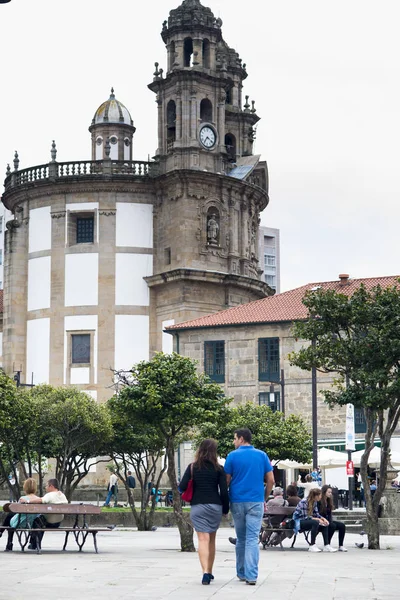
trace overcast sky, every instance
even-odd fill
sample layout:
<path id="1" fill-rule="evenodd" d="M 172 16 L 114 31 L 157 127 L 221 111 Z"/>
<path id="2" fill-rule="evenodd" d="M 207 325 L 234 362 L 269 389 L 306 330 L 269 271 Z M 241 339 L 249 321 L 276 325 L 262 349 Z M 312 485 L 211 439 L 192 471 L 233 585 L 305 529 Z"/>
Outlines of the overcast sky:
<path id="1" fill-rule="evenodd" d="M 268 162 L 270 179 L 270 204 L 261 217 L 263 225 L 281 228 L 281 277 L 282 291 L 313 281 L 333 280 L 343 271 L 356 278 L 399 274 L 400 171 L 399 166 L 400 124 L 400 38 L 399 34 L 400 4 L 398 0 L 226 0 L 203 0 L 223 22 L 222 33 L 227 43 L 238 51 L 249 72 L 243 91 L 256 101 L 259 122 L 255 150 Z M 160 34 L 162 23 L 181 0 L 67 0 L 12 0 L 10 4 L 0 5 L 0 63 L 1 75 L 0 168 L 2 173 L 18 149 L 21 168 L 49 162 L 51 141 L 56 140 L 59 161 L 91 158 L 89 126 L 96 108 L 107 98 L 112 85 L 117 98 L 130 109 L 136 128 L 133 158 L 146 160 L 157 148 L 157 119 L 155 97 L 147 88 L 153 77 L 155 60 L 165 69 L 166 53 Z"/>

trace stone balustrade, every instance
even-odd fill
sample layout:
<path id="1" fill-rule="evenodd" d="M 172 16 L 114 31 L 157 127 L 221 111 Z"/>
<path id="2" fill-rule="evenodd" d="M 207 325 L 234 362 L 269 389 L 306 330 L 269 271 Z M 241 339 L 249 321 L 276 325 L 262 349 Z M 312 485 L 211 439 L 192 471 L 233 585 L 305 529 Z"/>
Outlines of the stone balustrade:
<path id="1" fill-rule="evenodd" d="M 99 177 L 122 176 L 147 177 L 156 175 L 157 163 L 142 161 L 119 161 L 105 160 L 103 161 L 93 161 L 53 162 L 46 164 L 12 172 L 6 178 L 4 184 L 5 192 L 7 192 L 24 185 L 47 181 L 64 180 L 68 178 L 90 177 L 101 178 Z"/>

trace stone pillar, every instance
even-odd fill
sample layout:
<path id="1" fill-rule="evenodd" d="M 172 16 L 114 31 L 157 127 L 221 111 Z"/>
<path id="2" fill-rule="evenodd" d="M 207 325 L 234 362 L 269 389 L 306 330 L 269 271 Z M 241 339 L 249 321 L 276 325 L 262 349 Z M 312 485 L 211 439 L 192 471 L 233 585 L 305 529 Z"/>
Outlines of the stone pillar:
<path id="1" fill-rule="evenodd" d="M 21 383 L 25 383 L 27 378 L 26 369 L 26 338 L 28 267 L 29 208 L 27 201 L 22 208 L 17 207 L 15 214 L 17 218 L 8 222 L 5 238 L 4 285 L 4 291 L 3 304 L 4 308 L 3 321 L 3 368 L 8 375 L 12 376 L 14 370 L 22 370 Z"/>
<path id="2" fill-rule="evenodd" d="M 190 131 L 189 135 L 191 140 L 196 140 L 197 136 L 197 91 L 194 87 L 190 91 Z"/>
<path id="3" fill-rule="evenodd" d="M 387 480 L 381 501 L 381 516 L 379 519 L 379 531 L 381 535 L 400 535 L 400 495 L 397 491 L 397 489 L 392 487 L 392 481 L 397 477 L 397 470 L 395 469 L 389 464 L 387 472 Z"/>
<path id="4" fill-rule="evenodd" d="M 55 386 L 60 386 L 64 384 L 64 370 L 66 367 L 64 357 L 65 327 L 64 323 L 65 309 L 65 259 L 66 237 L 66 218 L 65 201 L 63 197 L 53 199 L 54 203 L 51 208 L 51 297 L 50 312 L 51 316 L 50 327 L 50 344 L 51 352 L 49 368 L 49 382 Z"/>
<path id="5" fill-rule="evenodd" d="M 97 383 L 95 387 L 98 391 L 98 401 L 103 402 L 112 396 L 111 384 L 113 379 L 113 375 L 110 369 L 114 367 L 115 351 L 115 254 L 116 232 L 116 212 L 114 195 L 110 193 L 102 198 L 98 213 L 99 225 L 99 273 L 98 288 L 99 292 L 98 303 L 99 308 L 98 319 L 98 340 Z"/>

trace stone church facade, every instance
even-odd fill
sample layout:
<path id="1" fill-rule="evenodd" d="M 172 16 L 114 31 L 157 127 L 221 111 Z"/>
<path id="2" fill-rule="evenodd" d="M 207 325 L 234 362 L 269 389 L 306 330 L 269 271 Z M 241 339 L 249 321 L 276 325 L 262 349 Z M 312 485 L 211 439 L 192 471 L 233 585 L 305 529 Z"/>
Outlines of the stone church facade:
<path id="1" fill-rule="evenodd" d="M 59 163 L 54 142 L 49 163 L 20 170 L 17 156 L 12 170 L 8 169 L 2 201 L 11 216 L 6 224 L 3 345 L 3 367 L 8 374 L 21 369 L 21 383 L 75 385 L 103 402 L 112 395 L 112 369 L 129 369 L 136 361 L 149 359 L 156 350 L 171 351 L 171 337 L 163 332 L 167 326 L 265 297 L 273 292 L 260 278 L 258 240 L 260 214 L 268 205 L 268 176 L 266 163 L 253 156 L 254 126 L 259 119 L 247 96 L 243 99 L 243 83 L 248 74 L 239 56 L 222 38 L 222 22 L 197 0 L 186 0 L 170 13 L 161 30 L 167 53 L 165 71 L 156 64 L 153 81 L 149 85 L 157 101 L 158 141 L 153 162 L 133 160 L 131 147 L 135 129 L 129 110 L 116 97 L 114 91 L 97 109 L 89 128 L 92 140 L 92 159 Z"/>

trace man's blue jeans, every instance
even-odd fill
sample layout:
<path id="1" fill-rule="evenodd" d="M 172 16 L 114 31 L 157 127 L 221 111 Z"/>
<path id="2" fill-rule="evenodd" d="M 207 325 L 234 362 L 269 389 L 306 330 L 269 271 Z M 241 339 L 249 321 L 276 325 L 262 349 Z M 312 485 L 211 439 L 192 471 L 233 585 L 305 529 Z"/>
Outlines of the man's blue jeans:
<path id="1" fill-rule="evenodd" d="M 231 503 L 231 511 L 234 521 L 237 538 L 236 547 L 236 564 L 237 576 L 248 581 L 256 581 L 258 574 L 259 550 L 259 534 L 262 522 L 264 507 L 264 502 L 244 502 L 240 503 Z"/>

